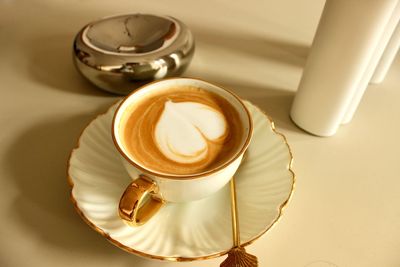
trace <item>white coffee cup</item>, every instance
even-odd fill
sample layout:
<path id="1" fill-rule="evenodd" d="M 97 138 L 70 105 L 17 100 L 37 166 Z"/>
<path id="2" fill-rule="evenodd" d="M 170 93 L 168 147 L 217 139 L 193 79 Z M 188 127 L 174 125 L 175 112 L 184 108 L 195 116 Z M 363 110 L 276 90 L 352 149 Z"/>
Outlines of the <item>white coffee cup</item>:
<path id="1" fill-rule="evenodd" d="M 184 202 L 196 200 L 206 197 L 216 192 L 229 182 L 240 165 L 243 155 L 250 143 L 252 136 L 253 127 L 250 113 L 240 98 L 233 93 L 220 87 L 205 81 L 191 78 L 172 78 L 150 83 L 136 90 L 126 97 L 119 106 L 115 113 L 112 125 L 112 135 L 115 145 L 121 156 L 123 164 L 131 177 L 133 181 L 127 188 L 121 198 L 119 208 L 120 217 L 135 226 L 143 224 L 156 213 L 163 203 L 168 202 Z M 198 87 L 216 94 L 228 101 L 238 112 L 242 127 L 244 136 L 233 157 L 212 169 L 206 172 L 198 174 L 190 174 L 186 175 L 178 174 L 167 174 L 153 171 L 139 163 L 129 154 L 122 141 L 121 122 L 122 116 L 129 106 L 136 104 L 148 94 L 161 89 L 185 86 L 193 86 Z"/>

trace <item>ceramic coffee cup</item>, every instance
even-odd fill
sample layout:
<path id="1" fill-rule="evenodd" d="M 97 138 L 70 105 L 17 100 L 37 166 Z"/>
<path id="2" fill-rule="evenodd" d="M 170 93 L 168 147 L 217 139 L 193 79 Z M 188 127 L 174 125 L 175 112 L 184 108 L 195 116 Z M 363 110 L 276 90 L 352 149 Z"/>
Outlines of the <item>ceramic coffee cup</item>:
<path id="1" fill-rule="evenodd" d="M 121 198 L 119 206 L 119 214 L 122 219 L 134 226 L 141 225 L 151 218 L 165 202 L 186 202 L 204 198 L 214 193 L 227 184 L 237 170 L 244 154 L 251 141 L 253 128 L 251 115 L 240 98 L 230 91 L 205 81 L 191 78 L 172 78 L 151 83 L 139 88 L 124 99 L 115 112 L 112 127 L 112 135 L 114 143 L 121 156 L 123 164 L 133 180 L 127 187 Z M 123 139 L 123 130 L 126 122 L 125 118 L 129 110 L 140 104 L 149 94 L 157 96 L 158 92 L 168 91 L 172 88 L 183 88 L 188 86 L 199 88 L 217 95 L 227 101 L 237 111 L 239 123 L 241 128 L 241 137 L 230 157 L 225 159 L 211 169 L 202 172 L 182 174 L 174 173 L 165 173 L 153 169 L 139 161 L 128 149 Z M 141 140 L 135 140 L 132 142 L 141 142 Z"/>

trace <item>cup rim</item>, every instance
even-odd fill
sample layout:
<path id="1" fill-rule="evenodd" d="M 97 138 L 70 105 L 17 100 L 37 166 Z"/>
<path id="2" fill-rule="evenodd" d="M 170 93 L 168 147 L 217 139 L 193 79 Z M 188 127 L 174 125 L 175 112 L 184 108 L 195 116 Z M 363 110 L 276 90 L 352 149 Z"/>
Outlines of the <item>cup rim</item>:
<path id="1" fill-rule="evenodd" d="M 118 106 L 114 113 L 111 127 L 112 139 L 114 144 L 118 151 L 124 158 L 126 160 L 137 169 L 144 174 L 146 174 L 157 177 L 177 180 L 178 179 L 186 180 L 200 178 L 213 174 L 220 171 L 224 169 L 228 166 L 238 158 L 245 152 L 249 145 L 252 138 L 253 130 L 253 123 L 250 111 L 248 109 L 241 98 L 230 90 L 223 87 L 204 80 L 198 78 L 182 77 L 172 77 L 159 80 L 148 83 L 136 89 L 126 96 L 121 102 Z M 115 131 L 116 127 L 115 128 L 117 114 L 120 112 L 121 108 L 128 98 L 135 94 L 139 91 L 144 90 L 149 86 L 157 83 L 161 83 L 171 80 L 190 80 L 208 84 L 223 90 L 233 96 L 241 105 L 247 116 L 249 128 L 248 127 L 247 135 L 245 141 L 240 149 L 236 152 L 232 158 L 218 166 L 210 170 L 204 172 L 191 174 L 171 174 L 154 171 L 139 164 L 129 157 L 120 146 L 120 144 L 117 139 Z"/>

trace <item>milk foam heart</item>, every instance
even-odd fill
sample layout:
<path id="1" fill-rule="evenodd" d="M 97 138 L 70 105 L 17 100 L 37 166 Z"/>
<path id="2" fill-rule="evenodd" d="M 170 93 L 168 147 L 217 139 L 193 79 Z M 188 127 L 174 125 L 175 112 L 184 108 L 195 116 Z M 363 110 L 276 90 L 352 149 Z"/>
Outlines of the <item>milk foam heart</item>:
<path id="1" fill-rule="evenodd" d="M 241 146 L 243 139 L 243 129 L 239 115 L 234 106 L 228 101 L 219 95 L 197 87 L 189 86 L 181 86 L 158 91 L 156 93 L 147 95 L 130 107 L 122 120 L 121 126 L 124 146 L 131 157 L 134 161 L 147 168 L 157 172 L 171 174 L 195 174 L 212 170 L 232 158 Z"/>
<path id="2" fill-rule="evenodd" d="M 225 135 L 227 127 L 227 123 L 222 113 L 202 103 L 190 102 L 174 102 L 169 100 L 165 102 L 164 109 L 155 128 L 154 134 L 158 148 L 168 159 L 181 163 L 191 163 L 199 161 L 205 158 L 207 154 L 209 143 L 219 139 Z"/>

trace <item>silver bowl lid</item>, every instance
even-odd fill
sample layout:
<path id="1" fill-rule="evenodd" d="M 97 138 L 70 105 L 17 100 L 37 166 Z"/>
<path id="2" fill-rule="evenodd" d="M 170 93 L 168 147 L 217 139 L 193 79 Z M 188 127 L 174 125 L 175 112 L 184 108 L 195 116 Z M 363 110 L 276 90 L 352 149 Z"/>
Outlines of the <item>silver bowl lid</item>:
<path id="1" fill-rule="evenodd" d="M 194 52 L 194 38 L 189 29 L 180 21 L 172 17 L 147 14 L 130 14 L 104 18 L 86 25 L 76 36 L 74 44 L 74 57 L 77 68 L 89 80 L 101 88 L 108 91 L 125 94 L 143 83 L 162 78 L 180 75 L 188 67 Z M 126 84 L 131 90 L 123 88 Z M 107 78 L 109 73 L 108 81 L 104 82 Z"/>

